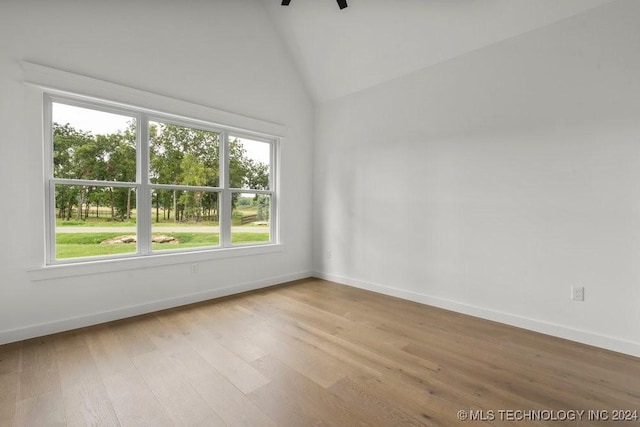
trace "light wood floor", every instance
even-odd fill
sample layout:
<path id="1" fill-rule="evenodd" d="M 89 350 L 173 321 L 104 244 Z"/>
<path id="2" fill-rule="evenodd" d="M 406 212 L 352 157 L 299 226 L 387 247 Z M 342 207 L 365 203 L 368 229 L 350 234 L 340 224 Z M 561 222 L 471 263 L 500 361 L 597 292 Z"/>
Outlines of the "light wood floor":
<path id="1" fill-rule="evenodd" d="M 489 425 L 589 425 L 586 414 L 581 422 L 510 422 L 502 420 L 498 410 L 640 410 L 640 359 L 602 350 L 426 306 L 310 278 L 287 285 L 42 338 L 0 346 L 0 425 L 190 426 L 243 425 L 270 426 L 364 425 L 387 426 L 410 425 L 480 425 L 476 422 L 459 422 L 457 411 L 484 410 Z M 614 425 L 629 426 L 640 422 L 621 422 Z"/>

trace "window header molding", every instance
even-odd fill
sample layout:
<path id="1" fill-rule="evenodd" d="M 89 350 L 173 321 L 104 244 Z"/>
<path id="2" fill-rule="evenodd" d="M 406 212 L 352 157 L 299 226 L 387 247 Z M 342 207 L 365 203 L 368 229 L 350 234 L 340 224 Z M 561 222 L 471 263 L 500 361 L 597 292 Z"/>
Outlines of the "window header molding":
<path id="1" fill-rule="evenodd" d="M 246 129 L 250 129 L 255 133 L 249 133 L 249 136 L 259 137 L 263 136 L 287 137 L 287 131 L 286 126 L 217 109 L 211 107 L 158 94 L 79 74 L 73 73 L 50 67 L 22 60 L 21 64 L 23 71 L 24 83 L 36 86 L 52 95 L 69 96 L 79 100 L 109 102 L 115 107 L 121 107 L 134 106 L 148 114 L 161 117 L 188 118 L 189 122 L 199 121 L 233 132 L 240 132 L 247 135 Z M 152 106 L 163 105 L 163 112 L 159 111 Z M 78 93 L 84 94 L 79 97 Z"/>

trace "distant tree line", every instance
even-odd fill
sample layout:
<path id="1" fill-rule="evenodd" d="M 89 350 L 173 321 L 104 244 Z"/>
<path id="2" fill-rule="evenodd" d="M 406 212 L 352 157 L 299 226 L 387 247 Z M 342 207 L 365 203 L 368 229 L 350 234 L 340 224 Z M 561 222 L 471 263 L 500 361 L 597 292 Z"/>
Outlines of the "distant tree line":
<path id="1" fill-rule="evenodd" d="M 53 165 L 55 178 L 123 182 L 136 182 L 136 132 L 134 123 L 130 123 L 126 130 L 106 135 L 96 135 L 76 129 L 68 124 L 53 123 Z M 149 174 L 151 183 L 204 187 L 218 187 L 220 183 L 219 157 L 220 153 L 220 133 L 161 123 L 150 123 L 149 130 Z M 55 200 L 58 217 L 66 220 L 87 218 L 90 214 L 90 208 L 95 206 L 95 215 L 99 216 L 100 208 L 107 208 L 111 220 L 129 220 L 136 205 L 135 188 L 103 185 L 67 185 L 57 184 L 55 190 Z M 198 189 L 186 191 L 154 189 L 152 199 L 156 222 L 160 220 L 160 211 L 164 220 L 184 221 L 219 220 L 219 202 L 217 193 Z M 267 189 L 269 184 L 269 166 L 248 157 L 245 149 L 237 138 L 229 142 L 229 179 L 231 188 Z M 254 200 L 259 210 L 263 210 L 265 196 L 255 195 Z M 239 194 L 233 193 L 232 204 L 235 209 Z"/>

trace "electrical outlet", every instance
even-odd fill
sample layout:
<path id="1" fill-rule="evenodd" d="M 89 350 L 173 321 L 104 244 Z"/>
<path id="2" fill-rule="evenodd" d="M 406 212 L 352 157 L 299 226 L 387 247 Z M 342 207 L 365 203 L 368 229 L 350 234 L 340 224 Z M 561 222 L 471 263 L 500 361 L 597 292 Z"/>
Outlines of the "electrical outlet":
<path id="1" fill-rule="evenodd" d="M 571 299 L 575 301 L 584 301 L 584 287 L 580 287 L 572 286 L 571 289 Z"/>
<path id="2" fill-rule="evenodd" d="M 198 266 L 198 264 L 191 264 L 190 270 L 191 272 L 191 274 L 197 274 L 199 269 Z"/>

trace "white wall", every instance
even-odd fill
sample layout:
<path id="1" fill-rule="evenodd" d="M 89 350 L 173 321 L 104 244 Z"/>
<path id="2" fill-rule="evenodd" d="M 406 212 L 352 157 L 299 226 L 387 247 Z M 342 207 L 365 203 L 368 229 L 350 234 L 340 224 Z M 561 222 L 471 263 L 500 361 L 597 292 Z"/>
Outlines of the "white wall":
<path id="1" fill-rule="evenodd" d="M 0 3 L 0 178 L 3 217 L 0 226 L 0 343 L 223 294 L 307 276 L 311 268 L 311 177 L 308 172 L 312 167 L 313 107 L 260 1 L 177 2 L 173 1 L 71 1 L 5 0 Z M 198 274 L 190 275 L 190 264 L 182 264 L 33 282 L 27 270 L 34 267 L 28 235 L 34 225 L 29 218 L 41 191 L 40 182 L 28 182 L 28 169 L 41 166 L 32 162 L 32 153 L 42 148 L 30 146 L 26 131 L 31 126 L 25 115 L 25 89 L 20 63 L 25 60 L 270 122 L 285 125 L 288 134 L 282 148 L 281 177 L 281 234 L 285 251 L 261 255 L 200 262 Z"/>
<path id="2" fill-rule="evenodd" d="M 640 356 L 640 88 L 640 1 L 621 0 L 547 27 L 505 41 L 359 93 L 320 106 L 316 114 L 314 250 L 317 270 L 322 277 L 448 308 Z M 585 302 L 570 301 L 570 285 L 585 286 Z"/>

